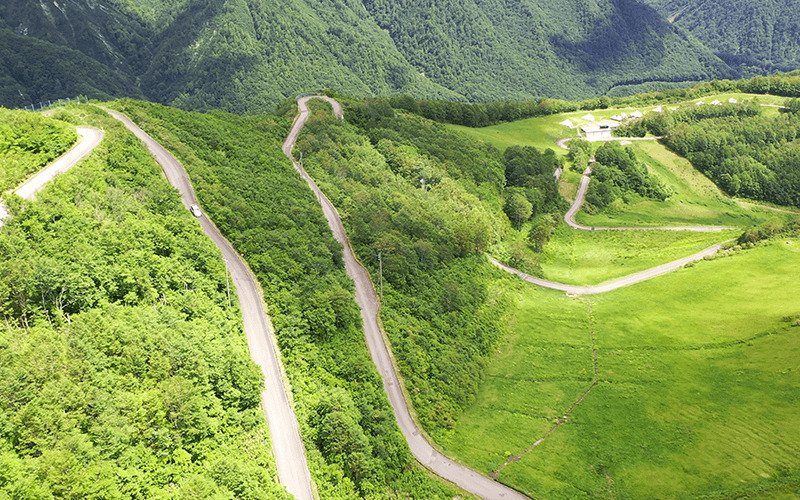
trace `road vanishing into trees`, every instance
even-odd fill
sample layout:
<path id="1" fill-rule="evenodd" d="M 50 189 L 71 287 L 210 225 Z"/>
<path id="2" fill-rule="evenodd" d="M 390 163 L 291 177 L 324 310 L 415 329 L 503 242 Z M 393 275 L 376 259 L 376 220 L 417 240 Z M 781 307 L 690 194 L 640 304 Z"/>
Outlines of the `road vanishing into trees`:
<path id="1" fill-rule="evenodd" d="M 412 418 L 408 403 L 404 396 L 400 380 L 392 360 L 387 341 L 378 323 L 379 301 L 368 272 L 357 260 L 350 245 L 346 232 L 336 209 L 292 155 L 294 144 L 309 115 L 308 101 L 315 98 L 325 100 L 333 106 L 334 114 L 341 119 L 343 114 L 341 105 L 333 99 L 322 96 L 307 96 L 298 99 L 298 115 L 288 136 L 283 145 L 283 151 L 292 161 L 295 167 L 316 195 L 335 238 L 343 245 L 346 271 L 355 284 L 357 302 L 360 306 L 364 332 L 371 357 L 383 380 L 384 388 L 394 412 L 397 423 L 406 439 L 413 455 L 423 466 L 468 492 L 489 500 L 519 500 L 529 498 L 516 491 L 444 456 L 429 443 Z"/>
<path id="2" fill-rule="evenodd" d="M 286 393 L 292 390 L 285 385 L 272 326 L 265 312 L 265 306 L 254 277 L 246 264 L 209 218 L 203 214 L 198 218 L 205 233 L 219 248 L 229 270 L 238 295 L 245 330 L 252 359 L 261 367 L 265 377 L 265 387 L 261 394 L 263 408 L 270 432 L 273 453 L 276 459 L 279 481 L 299 500 L 313 500 L 311 479 L 296 417 Z M 144 142 L 161 167 L 168 180 L 181 194 L 183 203 L 187 208 L 198 203 L 188 175 L 179 161 L 156 141 L 137 126 L 128 118 L 118 112 L 107 110 L 114 118 L 119 120 L 140 139 Z"/>
<path id="3" fill-rule="evenodd" d="M 70 169 L 99 145 L 105 133 L 97 128 L 77 127 L 76 130 L 80 137 L 80 141 L 64 154 L 35 175 L 16 190 L 15 194 L 25 199 L 33 200 L 38 192 L 49 182 L 62 173 Z M 8 215 L 4 206 L 0 205 L 0 228 L 4 224 L 4 220 Z"/>

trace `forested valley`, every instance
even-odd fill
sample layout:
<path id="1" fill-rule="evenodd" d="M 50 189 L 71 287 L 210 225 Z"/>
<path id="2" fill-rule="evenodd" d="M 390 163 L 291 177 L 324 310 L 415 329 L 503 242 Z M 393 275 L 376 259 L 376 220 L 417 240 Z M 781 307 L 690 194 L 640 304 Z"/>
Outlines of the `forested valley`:
<path id="1" fill-rule="evenodd" d="M 797 19 L 800 3 L 796 0 L 762 0 L 758 2 L 749 2 L 745 0 L 644 0 L 674 24 L 690 32 L 727 63 L 745 76 L 796 69 L 800 63 L 800 26 Z"/>

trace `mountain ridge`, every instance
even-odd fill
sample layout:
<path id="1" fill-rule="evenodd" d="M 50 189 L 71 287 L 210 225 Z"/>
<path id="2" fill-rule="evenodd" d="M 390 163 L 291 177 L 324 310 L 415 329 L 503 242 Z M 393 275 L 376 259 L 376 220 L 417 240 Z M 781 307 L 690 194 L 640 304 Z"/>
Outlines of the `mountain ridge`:
<path id="1" fill-rule="evenodd" d="M 522 1 L 509 5 L 495 0 L 443 1 L 431 4 L 414 0 L 388 1 L 322 0 L 172 0 L 168 2 L 109 0 L 62 0 L 58 2 L 22 1 L 0 7 L 0 43 L 7 76 L 0 81 L 0 104 L 14 107 L 82 91 L 97 98 L 132 96 L 196 111 L 218 108 L 243 114 L 269 111 L 285 99 L 313 89 L 332 88 L 359 97 L 408 93 L 417 98 L 480 102 L 551 97 L 574 99 L 631 93 L 643 88 L 663 88 L 686 82 L 738 76 L 737 72 L 680 26 L 672 25 L 650 6 L 635 0 Z M 12 49 L 28 42 L 49 59 L 59 59 L 59 64 L 14 72 L 10 68 L 27 67 L 31 59 Z"/>

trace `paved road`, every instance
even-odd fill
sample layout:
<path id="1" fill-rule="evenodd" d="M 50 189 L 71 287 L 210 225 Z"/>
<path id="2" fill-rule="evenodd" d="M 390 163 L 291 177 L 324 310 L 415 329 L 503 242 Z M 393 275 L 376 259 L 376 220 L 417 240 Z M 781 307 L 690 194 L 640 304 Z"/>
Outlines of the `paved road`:
<path id="1" fill-rule="evenodd" d="M 80 141 L 67 152 L 42 170 L 16 190 L 15 193 L 24 199 L 33 200 L 38 192 L 49 182 L 57 176 L 65 172 L 71 168 L 92 151 L 101 141 L 104 135 L 103 131 L 94 128 L 82 127 L 76 129 L 80 137 Z M 0 228 L 3 224 L 3 221 L 8 215 L 4 206 L 0 203 Z"/>
<path id="2" fill-rule="evenodd" d="M 292 148 L 309 114 L 307 104 L 314 96 L 298 99 L 299 114 L 283 146 L 283 150 L 292 160 L 296 169 L 307 182 L 316 195 L 336 239 L 343 245 L 346 270 L 355 283 L 357 301 L 361 309 L 364 333 L 372 359 L 383 379 L 384 386 L 398 424 L 408 443 L 412 453 L 422 465 L 465 490 L 486 499 L 497 500 L 523 499 L 528 498 L 512 489 L 451 460 L 436 450 L 424 437 L 412 419 L 388 346 L 378 323 L 378 299 L 367 271 L 355 258 L 343 225 L 336 209 L 292 156 Z M 330 98 L 320 97 L 333 105 L 336 116 L 342 117 L 342 107 Z"/>
<path id="3" fill-rule="evenodd" d="M 295 415 L 287 397 L 288 388 L 284 386 L 280 364 L 270 322 L 265 313 L 264 306 L 258 287 L 248 267 L 212 222 L 204 214 L 199 217 L 203 230 L 221 251 L 231 273 L 233 283 L 237 291 L 245 330 L 252 359 L 261 367 L 266 379 L 265 389 L 262 393 L 262 404 L 269 428 L 280 481 L 298 500 L 313 500 L 311 481 L 302 440 Z M 162 168 L 168 180 L 181 194 L 185 207 L 198 203 L 189 179 L 182 165 L 163 147 L 122 114 L 112 111 L 108 111 L 145 143 Z"/>
<path id="4" fill-rule="evenodd" d="M 659 227 L 606 227 L 584 226 L 577 223 L 574 219 L 575 214 L 579 211 L 584 201 L 590 180 L 591 168 L 587 167 L 583 174 L 574 202 L 566 213 L 564 217 L 565 222 L 574 229 L 589 231 L 598 230 L 664 230 L 704 232 L 714 232 L 732 229 L 736 229 L 731 227 L 709 226 L 687 226 L 669 227 L 665 226 Z"/>

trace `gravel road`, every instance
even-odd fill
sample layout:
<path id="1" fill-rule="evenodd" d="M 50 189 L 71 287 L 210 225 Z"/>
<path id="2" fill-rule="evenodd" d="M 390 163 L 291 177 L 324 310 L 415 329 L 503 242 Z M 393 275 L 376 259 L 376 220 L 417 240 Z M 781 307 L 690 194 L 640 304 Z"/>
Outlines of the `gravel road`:
<path id="1" fill-rule="evenodd" d="M 295 167 L 316 195 L 336 239 L 343 245 L 346 270 L 355 283 L 357 301 L 361 309 L 364 331 L 371 357 L 383 379 L 384 387 L 395 415 L 397 422 L 409 445 L 411 452 L 420 463 L 435 473 L 471 493 L 486 499 L 497 500 L 524 499 L 528 498 L 514 490 L 448 458 L 435 449 L 421 433 L 411 416 L 408 404 L 403 395 L 400 381 L 394 366 L 387 342 L 378 324 L 378 299 L 367 271 L 357 260 L 354 255 L 338 212 L 305 171 L 291 156 L 293 146 L 309 115 L 307 103 L 312 98 L 324 99 L 332 104 L 337 117 L 342 118 L 342 107 L 331 98 L 309 96 L 298 100 L 299 114 L 283 146 L 284 153 L 291 158 Z"/>
<path id="2" fill-rule="evenodd" d="M 714 254 L 721 249 L 721 244 L 716 244 L 696 254 L 661 265 L 602 284 L 594 286 L 580 286 L 564 284 L 546 280 L 529 275 L 504 264 L 490 257 L 490 261 L 496 266 L 508 272 L 515 274 L 530 283 L 547 288 L 559 290 L 578 295 L 590 295 L 602 293 L 638 283 L 667 273 L 678 269 L 691 262 L 697 261 Z"/>
<path id="3" fill-rule="evenodd" d="M 311 480 L 296 418 L 287 395 L 290 389 L 284 385 L 278 353 L 270 322 L 265 312 L 265 306 L 255 280 L 246 264 L 207 216 L 203 214 L 198 218 L 205 233 L 220 249 L 230 271 L 233 283 L 237 291 L 245 330 L 252 359 L 261 367 L 265 377 L 265 388 L 262 392 L 262 404 L 269 428 L 280 481 L 298 500 L 313 500 Z M 181 193 L 183 203 L 187 207 L 198 203 L 189 179 L 182 165 L 162 146 L 122 114 L 112 111 L 108 111 L 145 143 L 162 168 L 169 182 Z"/>

